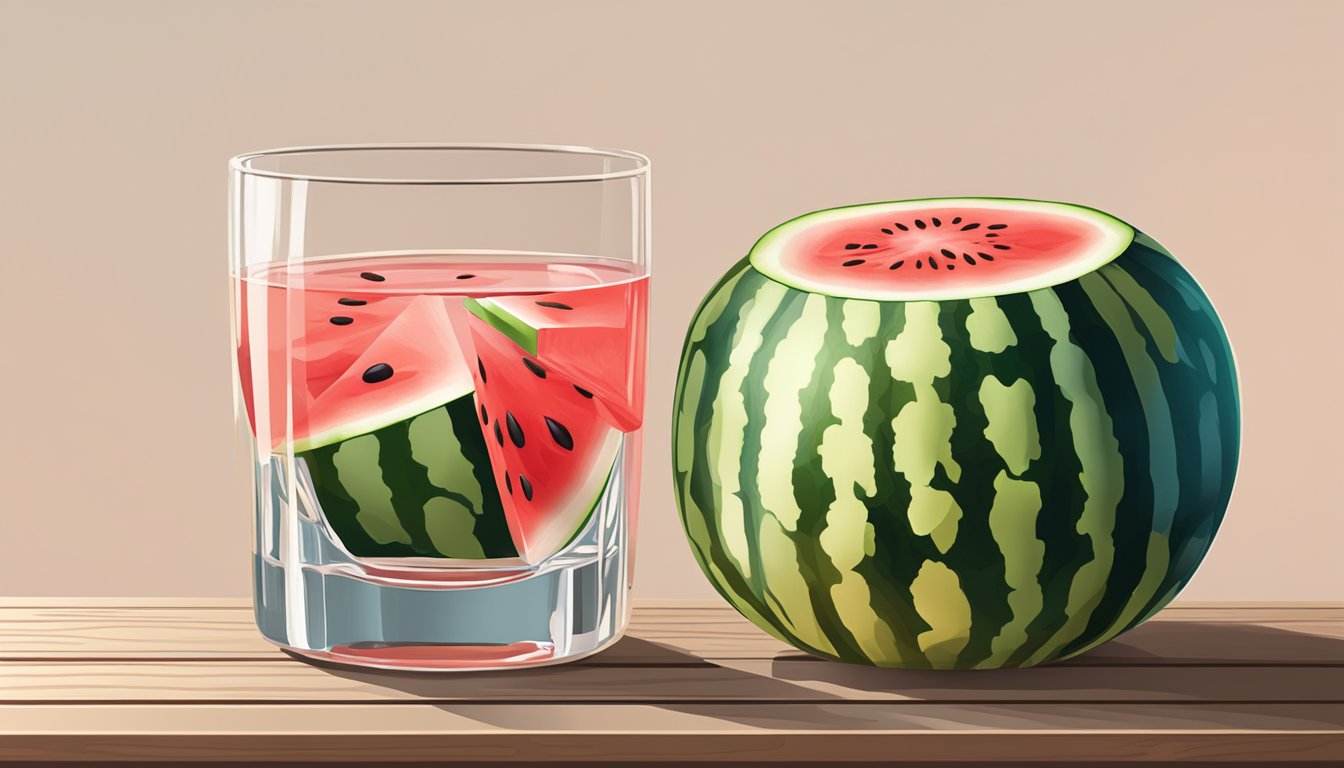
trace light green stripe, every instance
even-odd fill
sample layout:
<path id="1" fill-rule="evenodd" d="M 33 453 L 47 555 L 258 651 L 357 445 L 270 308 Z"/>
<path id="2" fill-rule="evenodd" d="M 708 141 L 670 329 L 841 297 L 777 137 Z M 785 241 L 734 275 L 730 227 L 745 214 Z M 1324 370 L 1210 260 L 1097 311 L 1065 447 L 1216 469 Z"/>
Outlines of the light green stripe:
<path id="1" fill-rule="evenodd" d="M 783 334 L 783 340 L 776 346 L 761 383 L 767 395 L 764 401 L 756 479 L 758 500 L 763 509 L 776 517 L 785 530 L 795 531 L 802 512 L 794 497 L 792 471 L 797 460 L 799 436 L 803 428 L 803 403 L 799 394 L 811 381 L 818 357 L 823 352 L 826 333 L 826 298 L 814 294 L 807 297 L 800 315 Z"/>
<path id="2" fill-rule="evenodd" d="M 706 358 L 703 350 L 696 350 L 691 359 L 682 378 L 682 390 L 679 401 L 683 409 L 678 414 L 676 457 L 676 466 L 686 471 L 692 466 L 697 445 L 695 429 L 704 381 Z"/>
<path id="3" fill-rule="evenodd" d="M 754 295 L 742 304 L 727 366 L 713 404 L 706 450 L 712 481 L 715 487 L 721 540 L 728 555 L 737 565 L 748 582 L 752 579 L 749 544 L 745 527 L 744 508 L 740 496 L 739 478 L 747 416 L 742 386 L 750 370 L 750 361 L 762 343 L 762 329 L 772 317 L 788 290 L 778 283 L 764 282 Z"/>
<path id="4" fill-rule="evenodd" d="M 473 467 L 464 454 L 459 440 L 453 428 L 452 419 L 445 408 L 437 408 L 413 419 L 408 426 L 408 437 L 412 459 L 426 468 L 429 482 L 441 489 L 459 494 L 468 500 L 476 514 L 480 514 L 484 504 L 482 489 L 473 472 Z"/>
<path id="5" fill-rule="evenodd" d="M 1154 340 L 1163 359 L 1172 364 L 1179 362 L 1178 349 L 1178 340 L 1175 328 L 1169 316 L 1149 293 L 1128 272 L 1118 265 L 1111 264 L 1102 268 L 1100 272 L 1135 312 Z"/>
<path id="6" fill-rule="evenodd" d="M 808 581 L 804 577 L 799 563 L 795 544 L 773 516 L 766 515 L 761 518 L 759 539 L 761 567 L 763 571 L 763 585 L 767 598 L 772 599 L 793 634 L 809 646 L 824 653 L 835 654 L 835 649 L 822 630 L 813 610 Z"/>
<path id="7" fill-rule="evenodd" d="M 1053 289 L 1045 289 L 1028 293 L 1044 330 L 1055 341 L 1050 354 L 1051 371 L 1061 393 L 1070 403 L 1069 421 L 1074 450 L 1081 468 L 1079 478 L 1087 497 L 1075 528 L 1078 533 L 1088 537 L 1094 558 L 1078 568 L 1070 584 L 1063 625 L 1025 664 L 1036 664 L 1054 655 L 1083 632 L 1104 593 L 1114 560 L 1113 532 L 1117 506 L 1124 490 L 1123 461 L 1110 418 L 1097 383 L 1095 371 L 1086 353 L 1071 340 L 1069 317 Z"/>
<path id="8" fill-rule="evenodd" d="M 870 588 L 864 578 L 853 570 L 866 558 L 874 554 L 875 531 L 868 521 L 868 509 L 855 492 L 860 490 L 869 498 L 876 494 L 874 442 L 864 431 L 863 420 L 868 407 L 870 381 L 866 370 L 852 358 L 845 357 L 836 364 L 829 396 L 831 412 L 837 421 L 825 429 L 818 449 L 823 473 L 832 481 L 835 497 L 827 512 L 827 525 L 818 538 L 821 547 L 842 577 L 831 589 L 831 597 L 842 624 L 853 636 L 869 659 L 899 659 L 901 654 L 891 629 L 872 609 Z"/>
<path id="9" fill-rule="evenodd" d="M 885 357 L 894 379 L 909 383 L 914 387 L 915 399 L 905 404 L 892 422 L 893 431 L 892 464 L 896 472 L 902 473 L 910 486 L 911 502 L 907 512 L 913 529 L 921 535 L 930 535 L 940 552 L 946 552 L 954 541 L 962 512 L 948 492 L 931 488 L 935 467 L 941 464 L 949 479 L 955 483 L 960 477 L 960 467 L 953 457 L 950 439 L 957 421 L 953 407 L 941 402 L 933 386 L 934 380 L 950 374 L 950 348 L 943 338 L 939 323 L 939 306 L 931 301 L 905 304 L 905 324 L 900 334 L 886 345 Z"/>
<path id="10" fill-rule="evenodd" d="M 926 559 L 910 587 L 915 609 L 930 629 L 919 634 L 917 641 L 926 658 L 936 668 L 949 668 L 955 666 L 956 660 L 969 642 L 971 626 L 971 610 L 969 602 L 961 588 L 958 575 L 942 563 Z"/>
<path id="11" fill-rule="evenodd" d="M 1169 257 L 1174 258 L 1168 250 L 1156 241 L 1144 233 L 1136 231 L 1135 233 L 1134 242 L 1147 247 Z"/>
<path id="12" fill-rule="evenodd" d="M 1018 340 L 1011 323 L 994 297 L 974 298 L 969 300 L 972 311 L 967 317 L 965 323 L 971 345 L 975 349 L 982 352 L 999 353 L 1016 344 Z"/>
<path id="13" fill-rule="evenodd" d="M 1008 386 L 1004 386 L 995 375 L 991 374 L 983 378 L 978 395 L 988 421 L 984 433 L 1014 475 L 1021 476 L 1032 461 L 1040 458 L 1041 452 L 1037 423 L 1034 410 L 1036 398 L 1030 383 L 1023 379 L 1018 379 Z"/>
<path id="14" fill-rule="evenodd" d="M 359 508 L 355 518 L 374 541 L 384 545 L 393 542 L 411 544 L 411 538 L 401 525 L 393 506 L 391 489 L 383 483 L 378 461 L 380 444 L 378 438 L 370 434 L 344 441 L 332 457 L 332 462 L 337 471 L 337 480 Z"/>
<path id="15" fill-rule="evenodd" d="M 1097 646 L 1119 634 L 1134 621 L 1139 611 L 1145 607 L 1161 586 L 1170 564 L 1170 547 L 1167 537 L 1155 532 L 1151 532 L 1147 546 L 1145 567 L 1138 585 L 1134 588 L 1133 596 L 1123 611 L 1107 630 L 1094 640 L 1068 654 L 1070 658 Z"/>
<path id="16" fill-rule="evenodd" d="M 994 668 L 1003 666 L 1027 640 L 1027 627 L 1043 608 L 1043 591 L 1038 578 L 1044 562 L 1045 543 L 1034 535 L 1042 502 L 1039 487 L 1034 483 L 1011 478 L 1001 470 L 994 480 L 995 495 L 989 515 L 991 533 L 1005 560 L 1005 581 L 1012 591 L 1007 598 L 1013 619 L 1003 626 L 991 644 L 991 655 L 977 666 Z"/>
<path id="17" fill-rule="evenodd" d="M 426 531 L 435 549 L 449 557 L 480 559 L 485 557 L 484 550 L 474 534 L 475 519 L 471 510 L 454 500 L 444 497 L 433 497 L 423 504 Z"/>
<path id="18" fill-rule="evenodd" d="M 704 339 L 708 330 L 719 318 L 727 306 L 732 302 L 734 290 L 749 270 L 745 269 L 731 278 L 711 294 L 699 311 L 687 341 L 687 346 L 699 343 Z"/>
<path id="19" fill-rule="evenodd" d="M 847 300 L 842 302 L 842 329 L 849 345 L 856 346 L 869 339 L 875 337 L 880 327 L 881 319 L 881 312 L 880 305 L 876 302 L 860 300 Z"/>

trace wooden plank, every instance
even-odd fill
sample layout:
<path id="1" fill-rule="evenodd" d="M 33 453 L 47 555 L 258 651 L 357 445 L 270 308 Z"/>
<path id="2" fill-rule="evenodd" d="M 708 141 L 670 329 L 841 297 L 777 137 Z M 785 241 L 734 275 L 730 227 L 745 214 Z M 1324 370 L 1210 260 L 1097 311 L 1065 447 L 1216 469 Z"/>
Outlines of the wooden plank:
<path id="1" fill-rule="evenodd" d="M 205 609 L 144 606 L 137 608 L 0 608 L 0 659 L 258 659 L 283 660 L 287 658 L 257 633 L 249 607 Z M 1204 619 L 1205 611 L 1171 610 L 1126 635 L 1066 664 L 1079 665 L 1319 664 L 1344 663 L 1344 608 L 1329 609 L 1328 618 L 1284 619 L 1280 610 L 1247 608 L 1240 622 L 1226 616 Z M 591 666 L 696 663 L 701 658 L 806 658 L 756 628 L 727 607 L 709 604 L 701 607 L 637 606 L 627 637 L 609 651 L 578 663 Z"/>
<path id="2" fill-rule="evenodd" d="M 431 675 L 321 667 L 303 663 L 157 661 L 135 662 L 13 662 L 0 665 L 0 703 L 45 702 L 251 702 L 504 701 L 639 701 L 643 702 L 730 701 L 751 703 L 769 701 L 1007 702 L 1011 701 L 1284 702 L 1344 702 L 1344 668 L 1245 667 L 1231 674 L 1225 669 L 1190 667 L 1153 668 L 1067 667 L 951 673 L 930 671 L 878 670 L 847 665 L 750 659 L 687 667 L 644 666 L 635 674 L 629 668 L 573 665 L 490 673 Z"/>
<path id="3" fill-rule="evenodd" d="M 1344 705 L 978 705 L 973 707 L 794 704 L 763 704 L 749 708 L 714 704 L 654 705 L 410 705 L 367 706 L 215 706 L 207 710 L 156 705 L 112 707 L 80 706 L 0 707 L 0 760 L 167 761 L 359 762 L 377 764 L 421 761 L 438 763 L 561 762 L 723 763 L 903 764 L 986 760 L 1073 764 L 1100 758 L 1116 764 L 1171 760 L 1269 763 L 1326 762 L 1344 760 Z"/>

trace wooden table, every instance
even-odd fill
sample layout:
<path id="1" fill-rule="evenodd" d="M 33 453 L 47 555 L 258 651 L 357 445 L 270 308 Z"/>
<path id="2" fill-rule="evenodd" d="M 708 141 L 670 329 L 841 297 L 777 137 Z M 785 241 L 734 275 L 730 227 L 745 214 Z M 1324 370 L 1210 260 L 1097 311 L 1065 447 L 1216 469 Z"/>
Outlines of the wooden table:
<path id="1" fill-rule="evenodd" d="M 529 671 L 428 675 L 321 668 L 292 659 L 260 639 L 245 601 L 8 599 L 0 602 L 0 760 L 92 762 L 439 763 L 751 763 L 772 764 L 1062 762 L 1344 763 L 1344 604 L 1187 604 L 1169 609 L 1142 628 L 1079 659 L 1033 670 L 958 672 L 881 671 L 814 660 L 786 648 L 717 603 L 645 603 L 637 607 L 629 635 L 604 654 L 569 665 Z"/>

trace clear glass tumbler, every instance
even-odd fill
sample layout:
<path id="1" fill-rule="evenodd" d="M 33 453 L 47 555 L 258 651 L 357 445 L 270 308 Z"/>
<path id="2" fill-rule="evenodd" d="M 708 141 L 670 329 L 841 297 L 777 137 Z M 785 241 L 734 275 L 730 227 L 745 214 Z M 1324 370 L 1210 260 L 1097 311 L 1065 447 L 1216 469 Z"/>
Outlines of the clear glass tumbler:
<path id="1" fill-rule="evenodd" d="M 627 595 L 640 472 L 649 268 L 649 161 L 634 152 L 556 146 L 390 145 L 310 147 L 257 152 L 231 160 L 230 248 L 237 417 L 255 480 L 254 596 L 257 625 L 268 640 L 307 657 L 366 666 L 420 669 L 488 668 L 556 663 L 596 652 L 620 636 L 628 617 Z"/>

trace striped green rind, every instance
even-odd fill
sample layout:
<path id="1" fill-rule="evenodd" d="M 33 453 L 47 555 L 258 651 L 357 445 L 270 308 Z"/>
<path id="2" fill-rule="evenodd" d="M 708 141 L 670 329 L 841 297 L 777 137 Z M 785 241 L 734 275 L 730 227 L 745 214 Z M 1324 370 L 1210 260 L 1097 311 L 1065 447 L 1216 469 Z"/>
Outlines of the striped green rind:
<path id="1" fill-rule="evenodd" d="M 490 463 L 471 393 L 434 409 L 376 431 L 297 455 L 307 468 L 323 516 L 342 545 L 356 557 L 422 557 L 479 559 L 517 556 L 491 472 Z"/>
<path id="2" fill-rule="evenodd" d="M 534 357 L 538 352 L 538 342 L 537 329 L 526 324 L 515 314 L 501 307 L 492 299 L 478 299 L 467 297 L 463 303 L 467 310 L 500 332 Z"/>
<path id="3" fill-rule="evenodd" d="M 908 668 L 1026 667 L 1079 653 L 1143 621 L 1173 597 L 1195 572 L 1228 505 L 1239 445 L 1239 402 L 1232 353 L 1213 307 L 1188 273 L 1150 238 L 1140 233 L 1117 258 L 1072 281 L 1024 293 L 933 302 L 877 302 L 812 294 L 781 284 L 741 261 L 711 292 L 689 328 L 677 385 L 673 429 L 674 476 L 681 514 L 693 551 L 710 581 L 739 611 L 770 633 L 818 655 L 859 663 Z"/>

